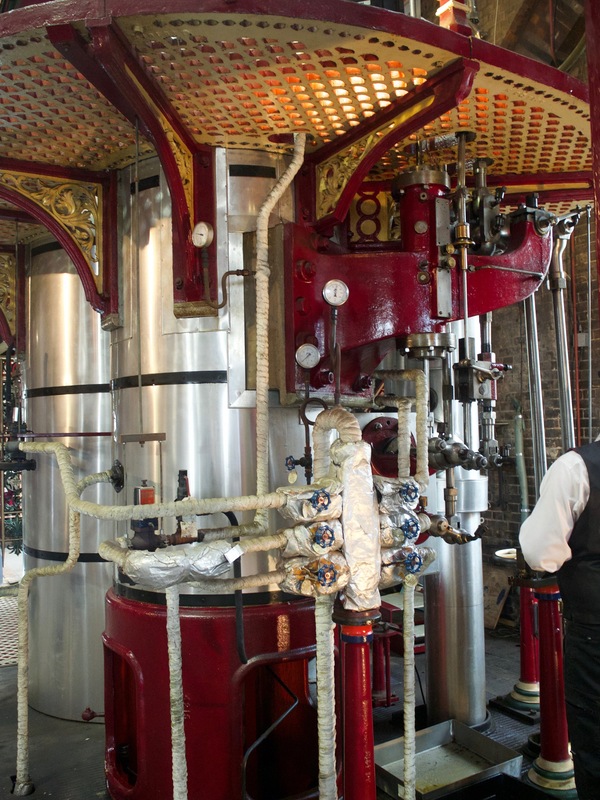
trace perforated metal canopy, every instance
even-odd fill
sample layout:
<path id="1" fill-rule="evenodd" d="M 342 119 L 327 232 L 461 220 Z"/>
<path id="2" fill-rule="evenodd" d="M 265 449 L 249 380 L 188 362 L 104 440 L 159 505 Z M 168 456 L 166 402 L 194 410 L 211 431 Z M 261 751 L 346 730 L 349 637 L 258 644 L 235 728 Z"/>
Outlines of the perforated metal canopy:
<path id="1" fill-rule="evenodd" d="M 281 134 L 306 131 L 311 152 L 359 127 L 458 57 L 474 58 L 480 65 L 467 100 L 397 144 L 372 170 L 370 178 L 388 178 L 412 161 L 406 146 L 416 140 L 466 128 L 478 134 L 468 154 L 493 158 L 490 176 L 515 176 L 515 183 L 528 182 L 533 190 L 556 184 L 587 191 L 591 166 L 589 111 L 585 87 L 565 74 L 484 43 L 399 14 L 340 0 L 293 2 L 222 0 L 168 3 L 147 0 L 142 3 L 62 0 L 11 12 L 0 16 L 0 167 L 17 162 L 36 163 L 52 169 L 103 170 L 125 166 L 134 159 L 136 134 L 132 120 L 122 113 L 127 97 L 116 103 L 103 95 L 102 68 L 98 62 L 97 81 L 85 76 L 51 43 L 68 28 L 92 65 L 100 52 L 97 32 L 110 25 L 157 92 L 149 94 L 149 104 L 156 103 L 157 116 L 174 116 L 196 144 L 262 150 L 284 150 L 290 144 L 281 141 Z M 454 160 L 453 152 L 443 148 L 428 156 L 435 163 Z M 141 155 L 152 152 L 151 144 L 141 140 Z"/>

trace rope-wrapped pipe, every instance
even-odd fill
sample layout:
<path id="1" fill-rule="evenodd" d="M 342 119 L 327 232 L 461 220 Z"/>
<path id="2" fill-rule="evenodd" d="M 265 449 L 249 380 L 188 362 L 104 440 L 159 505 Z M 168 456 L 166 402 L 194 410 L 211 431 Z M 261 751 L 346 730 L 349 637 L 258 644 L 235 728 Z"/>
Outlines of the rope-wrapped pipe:
<path id="1" fill-rule="evenodd" d="M 262 205 L 257 218 L 256 251 L 256 440 L 257 472 L 257 495 L 265 494 L 268 490 L 268 458 L 269 406 L 268 396 L 269 386 L 269 282 L 270 274 L 268 233 L 269 217 L 276 204 L 293 180 L 303 163 L 306 140 L 306 134 L 295 134 L 293 159 Z M 266 526 L 266 515 L 258 513 L 255 517 L 255 522 Z"/>
<path id="2" fill-rule="evenodd" d="M 415 477 L 423 493 L 429 484 L 428 457 L 428 432 L 427 423 L 429 396 L 429 389 L 427 377 L 423 370 L 412 369 L 414 370 L 380 370 L 376 372 L 377 377 L 397 380 L 414 381 L 416 390 L 416 428 L 417 438 L 416 461 L 416 472 Z"/>
<path id="3" fill-rule="evenodd" d="M 336 729 L 335 694 L 332 688 L 335 684 L 334 625 L 332 615 L 334 599 L 333 594 L 316 597 L 315 604 L 317 694 L 319 770 L 319 800 L 337 800 L 336 749 Z"/>
<path id="4" fill-rule="evenodd" d="M 314 477 L 316 481 L 324 479 L 327 475 L 329 467 L 329 433 L 336 429 L 342 442 L 359 442 L 362 438 L 362 433 L 356 417 L 341 407 L 335 407 L 322 411 L 316 418 L 313 429 L 313 447 L 314 451 L 313 464 Z"/>
<path id="5" fill-rule="evenodd" d="M 403 771 L 404 793 L 404 800 L 414 800 L 416 793 L 416 736 L 415 713 L 415 669 L 414 646 L 414 598 L 415 590 L 418 580 L 416 575 L 408 573 L 404 576 L 403 604 L 404 682 L 404 706 L 403 710 L 404 722 L 404 767 Z"/>
<path id="6" fill-rule="evenodd" d="M 17 744 L 16 777 L 13 792 L 14 796 L 27 796 L 33 793 L 34 787 L 29 774 L 28 658 L 29 652 L 28 602 L 30 585 L 35 578 L 42 576 L 53 576 L 69 572 L 77 563 L 80 551 L 80 515 L 69 509 L 69 546 L 67 558 L 63 563 L 53 566 L 36 568 L 28 571 L 20 581 L 18 592 L 18 637 L 17 696 Z"/>
<path id="7" fill-rule="evenodd" d="M 186 757 L 184 720 L 185 716 L 182 671 L 181 644 L 181 631 L 179 611 L 179 587 L 175 585 L 166 588 L 166 617 L 169 675 L 170 711 L 171 731 L 173 800 L 187 800 L 188 796 L 187 784 L 188 778 L 187 761 Z"/>
<path id="8" fill-rule="evenodd" d="M 198 499 L 189 497 L 179 501 L 141 505 L 107 506 L 79 499 L 69 452 L 66 446 L 60 443 L 32 443 L 22 442 L 19 448 L 25 452 L 41 452 L 54 454 L 57 460 L 64 489 L 69 507 L 82 514 L 96 518 L 117 521 L 124 521 L 154 517 L 168 517 L 218 513 L 226 511 L 243 511 L 261 509 L 281 508 L 286 502 L 286 496 L 276 492 L 260 496 Z"/>

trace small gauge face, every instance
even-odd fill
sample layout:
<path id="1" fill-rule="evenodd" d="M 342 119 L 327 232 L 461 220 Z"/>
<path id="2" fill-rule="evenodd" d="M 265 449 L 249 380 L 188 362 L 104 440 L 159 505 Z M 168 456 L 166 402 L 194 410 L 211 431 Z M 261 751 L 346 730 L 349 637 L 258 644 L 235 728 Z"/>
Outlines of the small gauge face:
<path id="1" fill-rule="evenodd" d="M 349 296 L 349 288 L 341 279 L 332 279 L 327 282 L 323 288 L 323 298 L 330 306 L 338 307 L 344 304 L 347 300 Z"/>
<path id="2" fill-rule="evenodd" d="M 315 345 L 308 343 L 300 345 L 296 351 L 295 356 L 296 361 L 299 366 L 305 369 L 312 369 L 319 364 L 321 357 L 318 349 Z"/>

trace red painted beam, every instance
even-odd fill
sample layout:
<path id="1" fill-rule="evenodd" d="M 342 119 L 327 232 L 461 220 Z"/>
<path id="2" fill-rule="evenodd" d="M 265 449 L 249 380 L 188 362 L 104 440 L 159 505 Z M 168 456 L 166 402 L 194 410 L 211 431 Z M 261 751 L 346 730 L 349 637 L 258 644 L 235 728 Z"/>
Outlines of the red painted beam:
<path id="1" fill-rule="evenodd" d="M 318 167 L 369 135 L 405 115 L 410 115 L 412 109 L 416 109 L 413 115 L 386 134 L 382 134 L 376 145 L 358 163 L 355 171 L 343 190 L 334 210 L 316 222 L 315 227 L 322 232 L 326 232 L 346 217 L 354 196 L 370 170 L 393 146 L 462 102 L 469 94 L 479 66 L 476 62 L 465 59 L 458 59 L 440 70 L 406 96 L 398 99 L 344 135 L 325 145 L 307 158 L 304 173 L 306 184 L 305 189 L 300 189 L 301 207 L 309 210 L 310 215 L 315 218 L 314 200 L 316 183 L 315 174 Z M 422 104 L 427 103 L 430 98 L 432 103 L 418 109 Z"/>

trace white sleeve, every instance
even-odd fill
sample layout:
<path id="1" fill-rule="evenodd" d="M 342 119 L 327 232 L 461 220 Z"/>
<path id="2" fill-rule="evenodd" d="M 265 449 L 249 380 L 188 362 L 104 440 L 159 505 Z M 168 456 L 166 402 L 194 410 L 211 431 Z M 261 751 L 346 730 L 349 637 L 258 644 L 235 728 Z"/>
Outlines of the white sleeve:
<path id="1" fill-rule="evenodd" d="M 519 537 L 520 545 L 525 559 L 532 569 L 539 571 L 556 572 L 572 555 L 568 542 L 574 525 L 587 504 L 589 497 L 589 479 L 586 466 L 582 459 L 577 453 L 570 451 L 559 458 L 549 469 L 541 483 L 539 499 L 530 515 L 521 526 Z"/>

